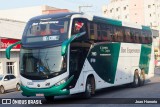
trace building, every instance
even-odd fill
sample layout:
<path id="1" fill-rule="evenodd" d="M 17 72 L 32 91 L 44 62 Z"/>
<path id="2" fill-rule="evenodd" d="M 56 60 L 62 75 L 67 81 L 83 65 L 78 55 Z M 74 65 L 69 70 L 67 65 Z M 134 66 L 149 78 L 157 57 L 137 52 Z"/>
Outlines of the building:
<path id="1" fill-rule="evenodd" d="M 103 7 L 103 15 L 110 18 L 121 20 L 128 22 L 138 23 L 139 24 L 143 25 L 150 26 L 155 29 L 159 29 L 160 25 L 160 20 L 158 20 L 160 17 L 160 0 L 110 0 L 109 4 L 108 5 Z"/>
<path id="2" fill-rule="evenodd" d="M 26 23 L 21 21 L 12 20 L 6 19 L 0 19 L 0 74 L 7 74 L 5 73 L 15 74 L 17 77 L 19 74 L 19 57 L 20 45 L 18 45 L 11 50 L 11 58 L 10 60 L 6 59 L 5 54 L 5 49 L 10 45 L 20 40 L 24 27 Z"/>
<path id="3" fill-rule="evenodd" d="M 103 6 L 103 15 L 106 17 L 114 19 L 121 20 L 126 22 L 135 23 L 142 25 L 150 26 L 153 29 L 160 31 L 160 0 L 110 0 L 108 4 L 105 6 Z M 154 42 L 155 50 L 159 52 L 156 53 L 160 53 L 160 38 L 160 34 L 159 37 L 155 37 L 154 40 Z M 160 54 L 159 55 L 158 54 L 160 61 Z"/>
<path id="4" fill-rule="evenodd" d="M 27 21 L 32 17 L 39 15 L 46 14 L 51 14 L 59 12 L 69 12 L 69 10 L 65 9 L 59 9 L 54 7 L 43 5 L 45 6 L 38 6 L 23 8 L 12 9 L 6 10 L 0 10 L 0 74 L 4 74 L 9 73 L 14 74 L 17 76 L 19 76 L 19 57 L 20 45 L 18 45 L 11 50 L 11 56 L 10 60 L 6 59 L 5 54 L 5 50 L 9 45 L 21 40 L 23 31 Z"/>
<path id="5" fill-rule="evenodd" d="M 65 9 L 61 9 L 45 5 L 41 6 L 35 6 L 31 7 L 19 8 L 4 10 L 0 10 L 0 18 L 6 19 L 4 18 L 15 20 L 27 22 L 30 18 L 36 16 L 44 14 L 48 14 L 60 12 L 68 12 L 71 10 Z"/>

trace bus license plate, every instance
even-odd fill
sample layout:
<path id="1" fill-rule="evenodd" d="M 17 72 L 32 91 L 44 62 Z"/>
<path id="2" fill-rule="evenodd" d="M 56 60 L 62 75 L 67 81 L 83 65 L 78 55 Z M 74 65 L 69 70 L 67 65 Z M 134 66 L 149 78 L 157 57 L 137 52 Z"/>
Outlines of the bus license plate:
<path id="1" fill-rule="evenodd" d="M 36 94 L 36 96 L 44 96 L 44 94 Z"/>

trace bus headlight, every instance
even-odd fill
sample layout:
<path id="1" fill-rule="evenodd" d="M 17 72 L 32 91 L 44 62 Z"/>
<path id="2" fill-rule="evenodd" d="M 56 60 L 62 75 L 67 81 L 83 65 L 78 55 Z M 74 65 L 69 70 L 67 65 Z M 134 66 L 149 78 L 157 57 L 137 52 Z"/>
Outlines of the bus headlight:
<path id="1" fill-rule="evenodd" d="M 64 79 L 56 83 L 55 86 L 58 86 L 66 82 L 67 78 Z"/>

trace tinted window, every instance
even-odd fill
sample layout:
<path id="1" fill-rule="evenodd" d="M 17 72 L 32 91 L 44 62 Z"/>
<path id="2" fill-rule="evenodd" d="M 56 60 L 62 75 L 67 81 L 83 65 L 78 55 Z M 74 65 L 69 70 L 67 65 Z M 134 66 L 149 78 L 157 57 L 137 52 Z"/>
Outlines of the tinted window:
<path id="1" fill-rule="evenodd" d="M 16 77 L 14 75 L 10 75 L 10 79 L 15 79 Z"/>
<path id="2" fill-rule="evenodd" d="M 124 42 L 131 42 L 130 29 L 129 28 L 125 28 L 124 33 L 125 31 L 124 36 Z"/>
<path id="3" fill-rule="evenodd" d="M 22 41 L 23 46 L 32 47 L 38 47 L 54 45 L 60 44 L 68 38 L 68 34 L 69 28 L 70 19 L 68 18 L 62 18 L 52 19 L 48 18 L 50 19 L 42 19 L 32 20 L 27 23 L 25 30 L 23 34 Z"/>
<path id="4" fill-rule="evenodd" d="M 4 77 L 6 78 L 3 78 L 9 80 L 10 79 L 8 75 Z"/>
<path id="5" fill-rule="evenodd" d="M 152 37 L 150 36 L 152 36 L 150 31 L 147 31 L 143 30 L 142 33 L 142 43 L 147 44 L 152 42 Z"/>

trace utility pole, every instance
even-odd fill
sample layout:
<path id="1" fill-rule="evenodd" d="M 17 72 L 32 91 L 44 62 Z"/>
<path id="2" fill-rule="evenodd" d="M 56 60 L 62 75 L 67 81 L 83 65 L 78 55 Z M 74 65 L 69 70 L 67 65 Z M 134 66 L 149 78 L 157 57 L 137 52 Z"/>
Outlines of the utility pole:
<path id="1" fill-rule="evenodd" d="M 91 6 L 87 5 L 82 5 L 84 6 L 79 6 L 79 12 L 81 12 L 81 8 L 86 7 L 93 7 L 90 5 Z"/>

